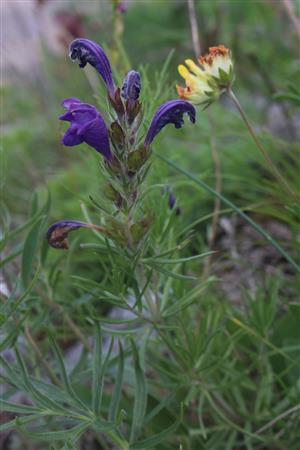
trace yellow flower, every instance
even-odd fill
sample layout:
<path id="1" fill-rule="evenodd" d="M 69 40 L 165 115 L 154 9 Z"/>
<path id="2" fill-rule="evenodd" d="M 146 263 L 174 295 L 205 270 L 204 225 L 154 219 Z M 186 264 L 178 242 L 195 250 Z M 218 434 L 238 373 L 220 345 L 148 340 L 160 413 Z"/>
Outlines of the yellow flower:
<path id="1" fill-rule="evenodd" d="M 185 99 L 195 104 L 203 104 L 207 106 L 214 101 L 218 99 L 220 95 L 233 81 L 233 64 L 229 50 L 222 45 L 217 46 L 219 47 L 211 47 L 208 54 L 199 58 L 200 67 L 197 65 L 190 59 L 185 60 L 186 66 L 180 64 L 178 67 L 179 74 L 183 77 L 186 83 L 186 87 L 177 86 L 177 90 L 180 98 Z"/>

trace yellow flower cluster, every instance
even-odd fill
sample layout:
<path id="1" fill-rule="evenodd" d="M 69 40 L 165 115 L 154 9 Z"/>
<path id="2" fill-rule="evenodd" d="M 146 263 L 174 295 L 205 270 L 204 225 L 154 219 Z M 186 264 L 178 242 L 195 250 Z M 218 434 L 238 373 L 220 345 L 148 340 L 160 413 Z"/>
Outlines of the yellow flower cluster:
<path id="1" fill-rule="evenodd" d="M 186 87 L 177 86 L 177 90 L 180 98 L 187 100 L 194 104 L 202 104 L 206 106 L 219 98 L 220 94 L 232 84 L 233 80 L 233 64 L 230 51 L 222 45 L 209 48 L 209 53 L 199 58 L 200 67 L 190 59 L 185 60 L 186 66 L 181 64 L 178 67 L 179 74 L 185 79 Z"/>

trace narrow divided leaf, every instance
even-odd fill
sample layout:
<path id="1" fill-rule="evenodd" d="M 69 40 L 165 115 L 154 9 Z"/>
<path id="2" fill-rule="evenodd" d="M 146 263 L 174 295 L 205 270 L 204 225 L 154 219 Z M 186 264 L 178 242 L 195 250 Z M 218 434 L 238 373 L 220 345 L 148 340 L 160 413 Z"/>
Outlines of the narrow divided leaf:
<path id="1" fill-rule="evenodd" d="M 92 372 L 92 408 L 96 415 L 97 414 L 98 408 L 98 397 L 100 389 L 100 383 L 102 360 L 102 337 L 101 328 L 99 322 L 96 322 L 94 332 L 94 352 Z"/>
<path id="2" fill-rule="evenodd" d="M 124 372 L 124 354 L 122 345 L 120 341 L 119 342 L 119 347 L 118 370 L 116 376 L 113 394 L 111 398 L 111 400 L 109 408 L 109 413 L 108 418 L 112 421 L 116 421 L 118 413 L 119 406 L 122 387 L 123 378 Z"/>
<path id="3" fill-rule="evenodd" d="M 22 280 L 25 287 L 29 284 L 31 272 L 32 272 L 32 268 L 35 256 L 37 251 L 39 234 L 40 230 L 46 216 L 41 216 L 37 221 L 31 229 L 25 241 L 23 253 L 22 258 L 22 266 L 21 268 Z"/>
<path id="4" fill-rule="evenodd" d="M 59 366 L 61 377 L 66 390 L 71 398 L 75 403 L 77 405 L 85 410 L 87 409 L 86 405 L 82 402 L 75 392 L 71 384 L 71 382 L 67 374 L 62 354 L 57 344 L 57 343 L 51 333 L 49 333 L 49 338 Z"/>

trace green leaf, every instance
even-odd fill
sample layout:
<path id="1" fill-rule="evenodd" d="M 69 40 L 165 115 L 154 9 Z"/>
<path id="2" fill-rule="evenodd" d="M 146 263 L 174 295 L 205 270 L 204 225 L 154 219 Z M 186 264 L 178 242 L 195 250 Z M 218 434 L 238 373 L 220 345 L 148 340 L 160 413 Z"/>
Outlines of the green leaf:
<path id="1" fill-rule="evenodd" d="M 37 221 L 31 229 L 25 241 L 22 259 L 21 274 L 24 287 L 27 287 L 29 283 L 33 264 L 35 256 L 37 251 L 38 245 L 38 241 L 40 230 L 46 216 L 41 216 Z"/>
<path id="2" fill-rule="evenodd" d="M 0 432 L 11 430 L 16 430 L 18 426 L 24 425 L 33 421 L 37 420 L 41 417 L 40 414 L 32 414 L 32 415 L 24 417 L 18 417 L 10 421 L 3 424 L 0 424 Z"/>
<path id="3" fill-rule="evenodd" d="M 120 341 L 119 342 L 119 349 L 118 366 L 118 370 L 117 372 L 115 381 L 113 394 L 110 402 L 108 418 L 112 421 L 116 421 L 118 413 L 119 406 L 122 387 L 124 371 L 124 354 L 122 345 Z"/>
<path id="4" fill-rule="evenodd" d="M 1 411 L 18 413 L 23 414 L 38 414 L 42 412 L 43 411 L 38 408 L 36 408 L 32 406 L 22 405 L 13 403 L 0 399 L 0 409 Z"/>
<path id="5" fill-rule="evenodd" d="M 108 365 L 111 353 L 113 348 L 114 342 L 114 337 L 111 338 L 111 339 L 109 348 L 102 367 L 101 370 L 100 387 L 100 389 L 98 393 L 98 414 L 100 414 L 100 410 L 102 401 L 103 388 L 104 384 L 104 379 L 105 375 Z"/>
<path id="6" fill-rule="evenodd" d="M 41 406 L 47 410 L 58 411 L 56 412 L 61 413 L 69 415 L 69 410 L 50 398 L 39 391 L 33 386 L 28 375 L 28 373 L 23 360 L 16 347 L 15 352 L 18 366 L 21 373 L 23 383 L 29 395 L 31 395 L 33 399 L 35 399 L 36 403 Z"/>
<path id="7" fill-rule="evenodd" d="M 163 441 L 169 436 L 173 436 L 174 438 L 174 433 L 180 424 L 181 420 L 182 419 L 178 419 L 177 421 L 172 424 L 172 425 L 156 435 L 143 440 L 139 441 L 135 443 L 130 446 L 130 450 L 142 450 L 155 447 Z"/>
<path id="8" fill-rule="evenodd" d="M 22 302 L 26 300 L 29 295 L 34 287 L 37 280 L 40 272 L 40 268 L 38 267 L 32 279 L 27 287 L 23 293 L 17 300 L 13 301 L 13 294 L 4 305 L 1 305 L 1 314 L 2 316 L 2 313 L 6 320 L 15 312 Z"/>
<path id="9" fill-rule="evenodd" d="M 154 262 L 160 264 L 176 264 L 183 263 L 203 258 L 212 254 L 217 253 L 214 251 L 210 251 L 208 252 L 207 252 L 189 257 L 184 258 L 170 259 L 149 258 L 142 260 L 143 263 Z"/>
<path id="10" fill-rule="evenodd" d="M 164 274 L 170 277 L 184 281 L 198 280 L 197 279 L 197 278 L 193 276 L 191 276 L 175 273 L 177 272 L 170 271 L 160 266 L 156 263 L 155 264 L 153 263 L 148 262 L 147 265 L 155 270 Z"/>
<path id="11" fill-rule="evenodd" d="M 71 398 L 75 403 L 77 405 L 81 408 L 86 411 L 87 409 L 86 405 L 82 402 L 75 392 L 71 384 L 71 382 L 67 374 L 64 363 L 62 354 L 57 344 L 57 343 L 51 333 L 49 333 L 49 338 L 59 366 L 62 380 L 64 385 L 67 392 Z"/>
<path id="12" fill-rule="evenodd" d="M 36 215 L 38 211 L 38 196 L 36 191 L 34 191 L 32 195 L 31 201 L 30 212 L 30 216 L 32 217 Z"/>
<path id="13" fill-rule="evenodd" d="M 107 432 L 112 430 L 116 428 L 117 426 L 115 422 L 107 421 L 101 421 L 98 419 L 93 422 L 91 428 L 96 431 L 101 432 Z"/>
<path id="14" fill-rule="evenodd" d="M 138 437 L 140 433 L 143 424 L 146 411 L 147 401 L 147 393 L 145 375 L 141 367 L 140 362 L 138 351 L 134 342 L 133 339 L 130 339 L 134 361 L 135 381 L 135 390 L 133 411 L 132 424 L 131 422 L 130 442 L 135 442 Z"/>
<path id="15" fill-rule="evenodd" d="M 193 303 L 198 300 L 200 295 L 203 291 L 211 282 L 215 280 L 215 278 L 214 277 L 210 277 L 206 282 L 201 284 L 202 285 L 197 286 L 179 300 L 178 300 L 173 304 L 169 307 L 164 310 L 162 315 L 166 318 L 178 313 L 182 311 L 192 304 Z"/>
<path id="16" fill-rule="evenodd" d="M 94 332 L 94 341 L 95 343 L 93 356 L 92 377 L 92 408 L 96 415 L 98 411 L 98 397 L 100 389 L 101 370 L 102 362 L 102 337 L 101 328 L 99 322 L 96 322 Z"/>
<path id="17" fill-rule="evenodd" d="M 68 439 L 72 439 L 73 441 L 77 440 L 84 431 L 90 426 L 90 422 L 85 422 L 87 423 L 82 423 L 72 428 L 59 431 L 50 431 L 34 432 L 23 431 L 27 436 L 42 439 L 46 441 L 50 441 L 59 440 L 64 441 Z"/>
<path id="18" fill-rule="evenodd" d="M 21 327 L 28 316 L 29 310 L 20 321 L 16 324 L 14 324 L 13 330 L 9 333 L 7 335 L 5 339 L 1 342 L 0 347 L 0 352 L 1 352 L 6 348 L 12 346 L 16 339 L 19 333 Z M 6 319 L 6 317 L 4 317 L 4 322 Z"/>

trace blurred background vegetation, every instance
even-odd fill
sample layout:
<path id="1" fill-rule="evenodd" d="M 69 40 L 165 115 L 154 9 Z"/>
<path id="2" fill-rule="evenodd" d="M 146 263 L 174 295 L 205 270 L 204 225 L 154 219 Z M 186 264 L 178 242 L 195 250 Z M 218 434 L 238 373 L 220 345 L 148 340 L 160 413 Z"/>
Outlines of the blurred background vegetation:
<path id="1" fill-rule="evenodd" d="M 73 1 L 36 1 L 20 2 L 8 0 L 2 4 L 4 56 L 2 62 L 1 96 L 2 100 L 2 167 L 1 188 L 4 223 L 10 216 L 10 228 L 16 229 L 25 223 L 37 204 L 45 202 L 48 190 L 52 196 L 49 222 L 66 218 L 84 220 L 85 210 L 82 206 L 90 197 L 101 198 L 102 188 L 96 155 L 88 147 L 68 148 L 59 144 L 64 128 L 57 118 L 62 113 L 61 102 L 66 97 L 77 97 L 101 108 L 106 100 L 102 85 L 92 70 L 80 71 L 67 57 L 69 41 L 79 36 L 95 40 L 105 48 L 112 62 L 115 79 L 120 82 L 130 67 L 142 71 L 143 101 L 149 103 L 144 128 L 148 125 L 153 111 L 162 101 L 177 97 L 175 84 L 183 84 L 177 72 L 177 65 L 194 56 L 187 3 L 183 0 Z M 190 227 L 194 230 L 194 240 L 188 251 L 191 255 L 211 249 L 216 251 L 208 266 L 198 262 L 190 267 L 195 276 L 215 275 L 217 280 L 197 306 L 203 325 L 207 368 L 190 390 L 185 386 L 176 395 L 192 412 L 185 416 L 184 423 L 170 442 L 153 448 L 176 449 L 181 442 L 184 449 L 281 449 L 298 450 L 300 439 L 299 401 L 300 397 L 299 349 L 300 329 L 299 280 L 287 262 L 242 219 L 222 205 L 212 242 L 212 214 L 216 199 L 154 157 L 148 183 L 169 185 L 175 193 L 182 214 L 178 217 L 177 232 Z M 212 45 L 223 44 L 233 51 L 236 78 L 234 88 L 271 157 L 295 191 L 299 191 L 300 170 L 299 159 L 300 116 L 299 109 L 299 31 L 296 25 L 299 3 L 273 0 L 195 0 L 202 51 Z M 250 139 L 229 99 L 223 98 L 206 111 L 198 110 L 197 125 L 161 133 L 155 144 L 156 153 L 167 157 L 214 187 L 216 170 L 210 147 L 215 144 L 220 161 L 221 192 L 254 219 L 299 263 L 299 209 L 274 179 Z M 75 236 L 69 256 L 48 250 L 48 261 L 55 264 L 52 275 L 59 280 L 59 294 L 75 322 L 86 328 L 84 307 L 71 307 L 78 292 L 69 275 L 84 275 L 99 280 L 98 254 L 81 250 Z M 24 234 L 22 230 L 3 255 L 12 261 L 1 277 L 2 291 L 10 290 L 19 268 Z M 153 366 L 159 375 L 158 387 L 163 385 L 171 391 L 182 375 L 176 362 L 163 372 L 163 365 L 153 347 Z M 73 343 L 63 322 L 54 321 L 60 341 L 68 349 Z M 2 435 L 2 449 L 25 448 L 16 436 Z M 32 326 L 38 332 L 38 323 L 49 319 L 48 313 L 37 305 Z M 277 416 L 276 422 L 261 433 L 262 441 L 256 441 L 251 435 Z M 81 449 L 106 448 L 94 443 L 83 443 Z M 201 393 L 201 385 L 205 391 L 215 390 L 215 398 Z M 186 313 L 185 321 L 194 320 L 193 313 Z M 226 327 L 228 342 L 219 333 Z M 288 354 L 288 359 L 275 350 L 275 346 Z M 85 232 L 81 232 L 80 243 L 85 242 Z M 157 190 L 153 202 L 162 194 Z M 197 326 L 192 322 L 199 339 Z"/>

